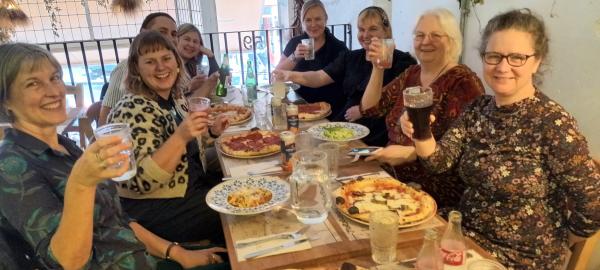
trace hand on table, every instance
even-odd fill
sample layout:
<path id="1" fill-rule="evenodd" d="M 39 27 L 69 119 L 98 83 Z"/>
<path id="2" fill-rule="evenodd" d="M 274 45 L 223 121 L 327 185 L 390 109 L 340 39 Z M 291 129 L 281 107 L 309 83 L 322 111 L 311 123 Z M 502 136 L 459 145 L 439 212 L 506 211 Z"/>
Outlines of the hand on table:
<path id="1" fill-rule="evenodd" d="M 274 81 L 281 81 L 285 82 L 286 81 L 290 81 L 290 77 L 291 71 L 287 70 L 283 70 L 277 69 L 272 72 L 273 80 Z"/>
<path id="2" fill-rule="evenodd" d="M 181 247 L 177 247 L 179 248 L 173 250 L 177 254 L 173 254 L 173 258 L 185 269 L 206 265 L 213 264 L 222 263 L 223 259 L 218 255 L 214 253 L 218 252 L 226 252 L 227 250 L 221 247 L 215 247 L 206 249 L 198 250 L 189 250 Z"/>
<path id="3" fill-rule="evenodd" d="M 395 166 L 411 162 L 416 160 L 416 155 L 415 148 L 411 146 L 395 145 L 390 145 L 386 147 L 376 150 L 372 155 L 367 157 L 365 161 L 377 160 L 380 162 L 389 164 Z"/>
<path id="4" fill-rule="evenodd" d="M 359 120 L 361 117 L 362 119 L 362 113 L 361 115 L 360 109 L 358 105 L 356 105 L 351 107 L 346 111 L 344 118 L 345 116 L 345 118 L 347 121 L 352 122 Z"/>

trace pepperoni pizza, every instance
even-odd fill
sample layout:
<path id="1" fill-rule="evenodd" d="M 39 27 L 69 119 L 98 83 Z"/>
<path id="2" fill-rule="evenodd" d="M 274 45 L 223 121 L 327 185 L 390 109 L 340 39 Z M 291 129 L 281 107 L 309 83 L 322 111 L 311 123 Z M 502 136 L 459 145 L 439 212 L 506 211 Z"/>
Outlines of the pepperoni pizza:
<path id="1" fill-rule="evenodd" d="M 232 157 L 247 158 L 269 155 L 280 151 L 280 139 L 277 133 L 269 131 L 257 130 L 229 136 L 222 136 L 220 139 L 220 147 L 223 153 Z"/>

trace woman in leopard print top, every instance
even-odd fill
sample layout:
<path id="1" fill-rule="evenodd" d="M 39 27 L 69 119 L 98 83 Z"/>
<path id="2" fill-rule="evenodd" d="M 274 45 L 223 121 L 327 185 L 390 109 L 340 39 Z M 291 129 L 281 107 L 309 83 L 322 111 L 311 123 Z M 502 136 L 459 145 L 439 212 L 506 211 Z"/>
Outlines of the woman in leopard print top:
<path id="1" fill-rule="evenodd" d="M 130 94 L 125 95 L 112 110 L 109 119 L 109 123 L 128 123 L 132 131 L 134 148 L 138 169 L 135 177 L 120 184 L 118 188 L 125 211 L 154 233 L 173 241 L 186 242 L 209 238 L 222 235 L 218 215 L 205 204 L 205 196 L 213 179 L 207 179 L 202 166 L 197 138 L 209 136 L 209 128 L 206 112 L 187 112 L 187 105 L 181 94 L 180 82 L 184 72 L 182 62 L 173 44 L 165 39 L 159 33 L 149 32 L 140 34 L 134 41 L 130 50 L 129 63 L 129 72 L 126 82 Z M 210 134 L 220 134 L 226 126 L 226 121 L 217 121 L 211 129 Z"/>

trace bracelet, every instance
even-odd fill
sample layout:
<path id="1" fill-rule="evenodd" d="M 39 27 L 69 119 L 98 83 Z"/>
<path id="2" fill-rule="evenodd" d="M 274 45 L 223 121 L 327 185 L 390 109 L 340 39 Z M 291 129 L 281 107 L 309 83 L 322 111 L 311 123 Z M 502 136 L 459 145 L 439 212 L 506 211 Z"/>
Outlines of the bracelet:
<path id="1" fill-rule="evenodd" d="M 171 250 L 174 246 L 178 246 L 181 245 L 177 242 L 171 242 L 167 248 L 165 252 L 165 259 L 167 260 L 171 260 L 170 254 Z"/>

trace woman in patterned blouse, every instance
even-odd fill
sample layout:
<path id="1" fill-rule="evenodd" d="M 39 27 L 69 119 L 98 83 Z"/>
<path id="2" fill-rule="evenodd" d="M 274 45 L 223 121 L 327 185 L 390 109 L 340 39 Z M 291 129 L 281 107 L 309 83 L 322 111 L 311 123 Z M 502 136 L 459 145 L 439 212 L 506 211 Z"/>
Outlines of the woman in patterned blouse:
<path id="1" fill-rule="evenodd" d="M 464 185 L 457 175 L 453 173 L 447 173 L 439 175 L 429 174 L 416 160 L 416 156 L 410 138 L 403 135 L 398 124 L 400 116 L 404 109 L 402 92 L 405 88 L 419 85 L 431 87 L 434 92 L 434 104 L 433 114 L 439 119 L 432 128 L 434 137 L 439 139 L 462 110 L 464 106 L 483 93 L 483 86 L 477 75 L 466 66 L 457 63 L 462 47 L 462 39 L 458 25 L 452 13 L 445 9 L 434 9 L 426 12 L 419 18 L 414 30 L 413 49 L 420 64 L 411 66 L 402 73 L 398 77 L 382 88 L 384 70 L 374 63 L 369 83 L 361 101 L 361 112 L 365 117 L 385 116 L 389 141 L 387 147 L 374 153 L 368 160 L 376 159 L 395 166 L 396 177 L 407 182 L 417 182 L 429 193 L 434 197 L 440 209 L 445 210 L 456 206 L 464 189 Z M 377 58 L 381 49 L 381 40 L 374 40 L 369 47 L 369 56 L 372 60 Z"/>
<path id="2" fill-rule="evenodd" d="M 415 140 L 416 151 L 422 163 L 435 173 L 455 169 L 459 172 L 467 187 L 460 204 L 466 235 L 472 238 L 489 251 L 502 263 L 512 269 L 562 269 L 569 245 L 595 233 L 600 227 L 600 174 L 589 154 L 585 138 L 579 132 L 574 118 L 559 105 L 542 93 L 534 82 L 539 73 L 539 69 L 548 54 L 548 40 L 543 22 L 528 10 L 513 10 L 496 16 L 489 21 L 483 34 L 480 50 L 484 66 L 484 79 L 496 95 L 480 97 L 465 110 L 439 142 L 434 139 Z M 412 135 L 413 129 L 407 115 L 403 114 L 401 121 L 403 132 L 408 136 Z"/>
<path id="3" fill-rule="evenodd" d="M 129 169 L 127 165 L 117 168 L 110 166 L 128 159 L 121 152 L 130 148 L 117 137 L 100 138 L 83 152 L 69 139 L 57 133 L 57 127 L 67 119 L 65 104 L 65 86 L 62 80 L 62 68 L 55 58 L 42 48 L 36 45 L 18 43 L 0 45 L 0 112 L 9 116 L 12 124 L 0 146 L 0 233 L 16 232 L 14 237 L 33 251 L 32 257 L 45 269 L 155 269 L 158 258 L 169 257 L 187 268 L 221 261 L 213 252 L 223 252 L 222 248 L 199 250 L 187 250 L 157 236 L 126 216 L 120 206 L 114 183 L 105 179 L 119 176 Z"/>

